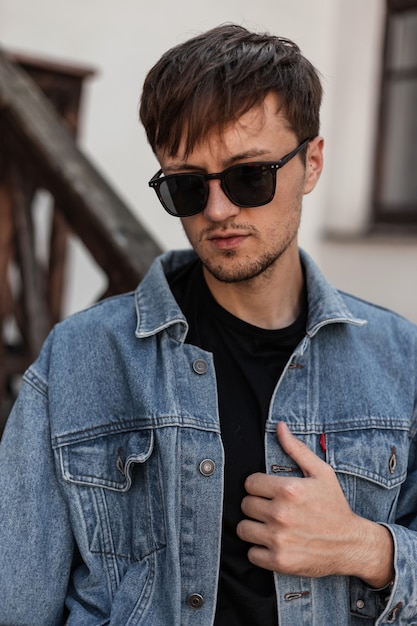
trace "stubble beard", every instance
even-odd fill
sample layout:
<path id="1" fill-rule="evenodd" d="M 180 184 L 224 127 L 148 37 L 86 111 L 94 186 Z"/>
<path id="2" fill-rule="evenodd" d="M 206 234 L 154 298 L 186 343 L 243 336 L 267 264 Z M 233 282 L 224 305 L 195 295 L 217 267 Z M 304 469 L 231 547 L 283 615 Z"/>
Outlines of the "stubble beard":
<path id="1" fill-rule="evenodd" d="M 285 242 L 285 244 L 278 249 L 264 251 L 258 258 L 253 258 L 248 256 L 240 260 L 238 258 L 238 253 L 234 250 L 226 250 L 221 253 L 221 258 L 212 259 L 210 258 L 200 257 L 201 262 L 205 268 L 214 278 L 223 283 L 231 284 L 252 281 L 262 275 L 267 278 L 281 257 L 294 241 L 296 234 Z M 221 262 L 224 258 L 224 263 Z M 237 261 L 233 262 L 234 258 Z"/>
<path id="2" fill-rule="evenodd" d="M 293 206 L 293 210 L 287 223 L 279 225 L 279 233 L 270 233 L 270 240 L 281 240 L 279 244 L 264 247 L 257 255 L 247 255 L 240 259 L 238 250 L 222 250 L 214 257 L 202 254 L 200 247 L 214 229 L 213 227 L 203 229 L 200 233 L 197 242 L 189 241 L 200 259 L 206 271 L 219 281 L 226 284 L 249 283 L 263 276 L 267 281 L 269 276 L 273 274 L 274 268 L 287 250 L 296 241 L 300 224 L 302 195 L 301 187 Z M 253 237 L 258 239 L 260 247 L 262 245 L 257 228 L 251 224 L 242 224 L 226 221 L 223 226 L 222 230 L 232 229 L 236 231 L 242 230 L 251 232 Z M 215 230 L 219 229 L 218 225 Z"/>

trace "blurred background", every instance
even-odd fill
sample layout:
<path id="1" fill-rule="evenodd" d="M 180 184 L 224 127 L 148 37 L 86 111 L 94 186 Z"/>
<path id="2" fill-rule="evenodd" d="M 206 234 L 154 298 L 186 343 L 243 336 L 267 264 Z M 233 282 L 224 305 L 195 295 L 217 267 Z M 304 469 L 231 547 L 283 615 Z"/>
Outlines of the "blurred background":
<path id="1" fill-rule="evenodd" d="M 20 349 L 18 337 L 30 342 L 23 328 L 37 319 L 32 334 L 42 338 L 52 323 L 84 307 L 101 297 L 130 287 L 160 250 L 187 246 L 179 221 L 165 214 L 147 183 L 158 167 L 138 120 L 138 104 L 145 74 L 167 48 L 222 22 L 235 22 L 255 31 L 265 30 L 293 39 L 322 74 L 325 96 L 322 113 L 322 134 L 325 139 L 325 169 L 317 189 L 305 199 L 300 241 L 335 286 L 395 310 L 417 323 L 417 0 L 211 0 L 209 4 L 188 0 L 149 2 L 135 0 L 0 0 L 0 48 L 3 60 L 0 76 L 0 242 L 0 317 L 7 359 Z M 29 72 L 50 100 L 78 146 L 75 152 L 66 136 L 61 136 L 50 109 L 22 78 L 22 71 Z M 44 273 L 48 273 L 48 324 L 44 324 L 38 290 L 45 287 Z M 31 281 L 32 299 L 28 306 L 22 293 L 27 280 Z M 27 222 L 16 227 L 19 201 Z M 31 353 L 26 353 L 26 361 L 35 353 L 40 341 L 33 338 Z M 137 228 L 130 219 L 131 214 L 140 222 Z"/>

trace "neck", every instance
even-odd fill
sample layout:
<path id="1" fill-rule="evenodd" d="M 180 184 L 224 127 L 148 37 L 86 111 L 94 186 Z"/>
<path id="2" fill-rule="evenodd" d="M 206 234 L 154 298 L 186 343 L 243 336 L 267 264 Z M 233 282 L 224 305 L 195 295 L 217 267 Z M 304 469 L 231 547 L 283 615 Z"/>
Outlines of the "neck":
<path id="1" fill-rule="evenodd" d="M 213 296 L 222 307 L 240 319 L 257 327 L 267 329 L 278 329 L 287 327 L 295 321 L 301 312 L 304 280 L 298 249 L 294 248 L 295 253 L 282 255 L 273 265 L 260 275 L 250 280 L 234 283 L 225 283 L 218 280 L 203 267 L 204 277 Z"/>

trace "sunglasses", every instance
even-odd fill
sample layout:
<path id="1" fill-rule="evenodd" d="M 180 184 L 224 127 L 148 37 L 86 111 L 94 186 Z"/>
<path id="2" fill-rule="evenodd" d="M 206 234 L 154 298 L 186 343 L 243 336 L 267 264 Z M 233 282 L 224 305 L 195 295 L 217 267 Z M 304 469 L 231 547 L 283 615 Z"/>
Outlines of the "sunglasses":
<path id="1" fill-rule="evenodd" d="M 209 186 L 207 181 L 214 179 L 219 179 L 223 192 L 232 203 L 241 208 L 251 208 L 269 204 L 275 195 L 277 170 L 281 168 L 306 147 L 311 139 L 307 139 L 292 151 L 276 162 L 257 162 L 240 164 L 230 167 L 219 173 L 205 174 L 190 173 L 176 174 L 161 177 L 162 169 L 158 171 L 148 183 L 150 187 L 154 189 L 163 207 L 169 214 L 180 218 L 195 215 L 203 211 L 206 207 L 209 195 Z"/>

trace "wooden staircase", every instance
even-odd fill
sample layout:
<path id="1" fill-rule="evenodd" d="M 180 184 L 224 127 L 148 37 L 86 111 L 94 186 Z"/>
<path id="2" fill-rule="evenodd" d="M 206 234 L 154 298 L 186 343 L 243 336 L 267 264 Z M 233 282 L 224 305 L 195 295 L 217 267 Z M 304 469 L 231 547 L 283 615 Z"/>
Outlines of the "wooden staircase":
<path id="1" fill-rule="evenodd" d="M 143 276 L 152 261 L 161 250 L 99 172 L 77 147 L 76 140 L 83 83 L 93 74 L 90 69 L 72 67 L 10 54 L 0 51 L 0 435 L 17 392 L 22 373 L 34 359 L 51 327 L 61 319 L 65 280 L 67 243 L 70 234 L 79 238 L 107 277 L 107 287 L 102 297 L 132 290 Z M 42 199 L 45 206 L 40 221 L 39 210 Z"/>

